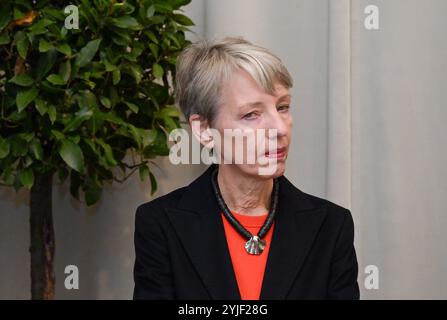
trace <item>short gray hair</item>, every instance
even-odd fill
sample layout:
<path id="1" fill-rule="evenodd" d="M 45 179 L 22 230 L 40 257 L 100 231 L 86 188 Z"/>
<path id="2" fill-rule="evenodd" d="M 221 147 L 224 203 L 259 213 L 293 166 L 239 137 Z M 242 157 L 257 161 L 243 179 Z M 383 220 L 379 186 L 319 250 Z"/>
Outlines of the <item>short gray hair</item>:
<path id="1" fill-rule="evenodd" d="M 185 48 L 178 57 L 176 69 L 175 94 L 176 101 L 188 121 L 191 114 L 198 114 L 213 124 L 216 117 L 218 108 L 222 101 L 221 89 L 222 85 L 232 74 L 238 68 L 247 71 L 263 89 L 270 94 L 274 94 L 274 83 L 278 82 L 289 90 L 293 85 L 293 80 L 287 69 L 278 57 L 265 48 L 255 45 L 241 37 L 227 37 L 221 40 L 201 40 L 194 43 Z"/>

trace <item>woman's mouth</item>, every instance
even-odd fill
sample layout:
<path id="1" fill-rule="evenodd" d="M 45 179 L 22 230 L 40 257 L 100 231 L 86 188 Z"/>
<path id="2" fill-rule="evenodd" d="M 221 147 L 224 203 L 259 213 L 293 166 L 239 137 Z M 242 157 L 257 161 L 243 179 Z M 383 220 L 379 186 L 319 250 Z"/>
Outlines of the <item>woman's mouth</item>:
<path id="1" fill-rule="evenodd" d="M 273 150 L 265 152 L 265 156 L 269 158 L 284 159 L 286 155 L 286 150 L 288 150 L 284 147 Z"/>

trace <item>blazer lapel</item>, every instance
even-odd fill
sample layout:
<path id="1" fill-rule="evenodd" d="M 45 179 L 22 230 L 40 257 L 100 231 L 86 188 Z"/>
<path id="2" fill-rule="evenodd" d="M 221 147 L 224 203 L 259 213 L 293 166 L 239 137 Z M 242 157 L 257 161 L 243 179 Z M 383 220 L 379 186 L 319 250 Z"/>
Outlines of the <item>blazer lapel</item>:
<path id="1" fill-rule="evenodd" d="M 214 196 L 210 180 L 212 171 L 216 165 L 211 165 L 206 171 L 189 185 L 183 195 L 177 207 L 166 209 L 166 213 L 178 236 L 185 250 L 209 294 L 211 299 L 241 299 L 226 239 L 223 223 L 219 214 L 220 210 Z M 325 216 L 325 211 L 316 210 L 305 194 L 291 184 L 283 175 L 279 179 L 280 184 L 278 209 L 275 219 L 275 225 L 263 280 L 260 299 L 285 299 L 301 267 Z"/>
<path id="2" fill-rule="evenodd" d="M 218 213 L 220 212 L 217 202 L 212 192 L 211 177 L 211 173 L 215 165 L 212 165 L 199 177 L 190 184 L 181 199 L 177 209 L 167 209 L 167 214 L 198 274 L 212 299 L 223 299 L 237 300 L 241 299 L 226 239 L 223 223 L 221 217 Z"/>
<path id="3" fill-rule="evenodd" d="M 280 191 L 278 205 L 278 211 L 275 217 L 275 228 L 273 233 L 260 296 L 260 300 L 267 299 L 277 299 L 282 300 L 286 299 L 289 291 L 302 266 L 322 223 L 326 215 L 326 210 L 317 210 L 304 193 L 291 184 L 285 176 L 280 176 Z"/>

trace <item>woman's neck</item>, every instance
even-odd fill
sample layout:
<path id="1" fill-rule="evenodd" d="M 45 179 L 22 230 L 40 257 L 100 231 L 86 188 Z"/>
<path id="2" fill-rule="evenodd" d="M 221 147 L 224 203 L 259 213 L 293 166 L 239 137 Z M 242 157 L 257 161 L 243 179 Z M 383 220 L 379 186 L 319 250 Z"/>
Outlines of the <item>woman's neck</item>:
<path id="1" fill-rule="evenodd" d="M 254 216 L 266 214 L 268 212 L 270 205 L 270 200 L 273 187 L 273 179 L 264 179 L 247 175 L 240 171 L 236 166 L 223 164 L 219 165 L 218 180 L 219 187 L 223 198 L 229 209 L 238 213 L 241 214 Z"/>

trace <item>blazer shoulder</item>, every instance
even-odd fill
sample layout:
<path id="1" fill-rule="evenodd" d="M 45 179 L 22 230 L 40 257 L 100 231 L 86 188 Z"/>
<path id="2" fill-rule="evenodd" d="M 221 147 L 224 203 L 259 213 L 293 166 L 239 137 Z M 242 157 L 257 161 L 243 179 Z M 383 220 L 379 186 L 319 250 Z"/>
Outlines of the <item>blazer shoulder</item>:
<path id="1" fill-rule="evenodd" d="M 331 234 L 333 232 L 338 235 L 337 237 L 339 238 L 341 234 L 349 234 L 353 239 L 354 227 L 354 221 L 350 210 L 329 200 L 312 195 L 306 194 L 308 198 L 318 210 L 320 209 L 326 211 L 325 224 L 326 230 L 331 230 Z"/>
<path id="2" fill-rule="evenodd" d="M 303 192 L 304 196 L 318 209 L 326 209 L 330 218 L 343 221 L 346 218 L 351 216 L 351 214 L 350 210 L 344 207 L 329 200 L 306 193 Z"/>
<path id="3" fill-rule="evenodd" d="M 348 217 L 350 214 L 350 210 L 329 200 L 307 193 L 303 191 L 298 187 L 291 182 L 287 177 L 283 176 L 281 180 L 286 194 L 292 205 L 295 205 L 303 209 L 308 210 L 309 208 L 315 210 L 325 210 L 332 219 L 344 220 L 348 214 Z"/>
<path id="4" fill-rule="evenodd" d="M 187 186 L 185 186 L 174 190 L 166 194 L 149 201 L 141 204 L 137 207 L 136 212 L 136 219 L 139 219 L 155 218 L 157 217 L 164 211 L 162 210 L 168 207 L 175 207 L 180 199 L 187 188 Z"/>

